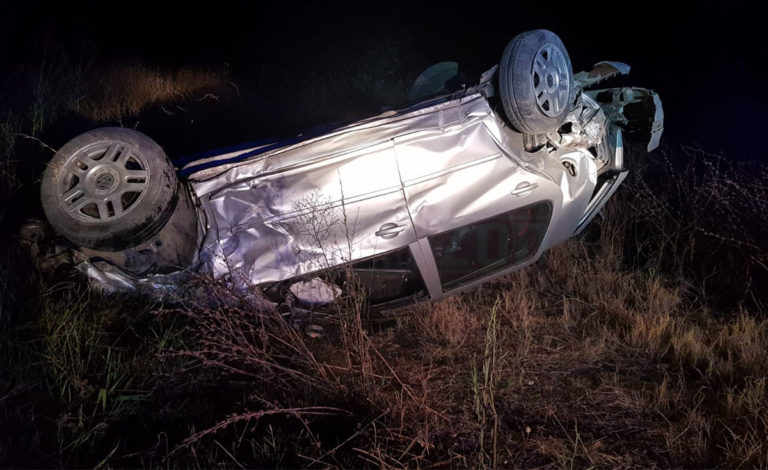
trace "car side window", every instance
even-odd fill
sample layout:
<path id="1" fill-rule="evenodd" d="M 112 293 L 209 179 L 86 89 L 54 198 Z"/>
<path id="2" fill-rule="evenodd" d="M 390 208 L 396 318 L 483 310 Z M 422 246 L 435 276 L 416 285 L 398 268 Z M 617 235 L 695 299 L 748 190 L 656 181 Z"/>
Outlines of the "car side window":
<path id="1" fill-rule="evenodd" d="M 521 263 L 534 256 L 540 246 L 550 221 L 551 213 L 551 203 L 541 202 L 429 237 L 430 243 L 443 289 L 447 290 L 474 281 L 487 275 Z"/>
<path id="2" fill-rule="evenodd" d="M 426 294 L 426 288 L 420 273 L 409 249 L 406 247 L 351 264 L 355 280 L 367 293 L 369 302 L 373 305 L 391 302 L 401 299 L 418 297 Z"/>

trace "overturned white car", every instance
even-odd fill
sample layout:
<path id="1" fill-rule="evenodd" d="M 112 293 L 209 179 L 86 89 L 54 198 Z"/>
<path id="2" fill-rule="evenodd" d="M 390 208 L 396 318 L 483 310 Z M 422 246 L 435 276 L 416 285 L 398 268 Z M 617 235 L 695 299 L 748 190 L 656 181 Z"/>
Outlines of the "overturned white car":
<path id="1" fill-rule="evenodd" d="M 657 146 L 664 120 L 658 94 L 639 88 L 587 90 L 603 79 L 628 72 L 628 65 L 602 61 L 590 72 L 573 74 L 568 54 L 557 35 L 542 29 L 519 34 L 507 46 L 498 65 L 485 72 L 474 86 L 454 86 L 455 64 L 443 63 L 429 69 L 417 80 L 411 95 L 420 103 L 316 135 L 285 141 L 261 141 L 178 161 L 176 169 L 159 146 L 138 131 L 121 128 L 100 128 L 75 137 L 56 154 L 43 175 L 41 194 L 46 217 L 57 232 L 72 242 L 73 262 L 96 283 L 108 290 L 162 290 L 179 285 L 190 272 L 226 280 L 239 289 L 259 288 L 268 300 L 280 303 L 289 295 L 300 303 L 329 303 L 351 280 L 365 288 L 371 306 L 385 309 L 418 299 L 439 299 L 535 262 L 547 248 L 581 232 L 626 177 L 622 132 L 646 133 L 649 151 Z"/>

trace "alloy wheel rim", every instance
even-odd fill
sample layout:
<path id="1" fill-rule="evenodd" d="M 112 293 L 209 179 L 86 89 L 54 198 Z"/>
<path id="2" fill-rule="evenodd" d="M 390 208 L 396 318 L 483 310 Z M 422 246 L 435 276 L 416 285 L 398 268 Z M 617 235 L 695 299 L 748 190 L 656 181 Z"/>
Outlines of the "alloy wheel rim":
<path id="1" fill-rule="evenodd" d="M 570 80 L 568 72 L 568 63 L 563 53 L 553 43 L 546 43 L 535 53 L 531 75 L 531 78 L 537 105 L 546 116 L 553 117 L 559 116 L 567 104 L 570 86 Z"/>
<path id="2" fill-rule="evenodd" d="M 107 141 L 88 145 L 75 152 L 65 163 L 58 179 L 57 190 L 58 201 L 69 215 L 83 222 L 102 223 L 113 221 L 134 209 L 143 198 L 149 185 L 150 176 L 146 158 L 133 146 L 123 142 Z"/>

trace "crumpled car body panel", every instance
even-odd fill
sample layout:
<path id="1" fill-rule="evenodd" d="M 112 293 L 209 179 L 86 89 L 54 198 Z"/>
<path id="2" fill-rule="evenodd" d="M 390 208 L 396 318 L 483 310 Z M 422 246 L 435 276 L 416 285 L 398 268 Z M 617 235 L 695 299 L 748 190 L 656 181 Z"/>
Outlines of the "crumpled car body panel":
<path id="1" fill-rule="evenodd" d="M 481 94 L 472 94 L 444 103 L 351 126 L 332 135 L 245 161 L 208 180 L 190 183 L 206 211 L 210 226 L 202 252 L 214 276 L 231 275 L 248 284 L 260 284 L 284 280 L 409 245 L 422 238 L 538 200 L 552 201 L 554 224 L 540 251 L 570 236 L 596 185 L 597 167 L 587 150 L 562 149 L 545 157 L 525 157 L 521 135 L 508 128 Z M 386 222 L 407 227 L 389 240 L 375 235 Z M 570 177 L 559 160 L 573 161 L 578 177 Z"/>

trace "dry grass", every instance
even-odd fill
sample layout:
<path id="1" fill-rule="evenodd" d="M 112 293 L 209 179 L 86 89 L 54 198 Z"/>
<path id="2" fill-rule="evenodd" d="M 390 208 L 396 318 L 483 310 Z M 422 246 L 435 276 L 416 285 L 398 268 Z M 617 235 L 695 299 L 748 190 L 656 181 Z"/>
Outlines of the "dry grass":
<path id="1" fill-rule="evenodd" d="M 184 67 L 176 70 L 164 71 L 157 67 L 152 67 L 139 63 L 128 65 L 123 64 L 91 71 L 84 87 L 84 93 L 71 99 L 69 108 L 94 121 L 109 121 L 139 114 L 142 110 L 154 104 L 193 97 L 195 93 L 203 95 L 203 91 L 214 89 L 226 83 L 228 79 L 226 71 L 221 68 L 202 68 Z"/>
<path id="2" fill-rule="evenodd" d="M 346 411 L 357 424 L 329 437 L 310 415 L 296 454 L 299 462 L 327 466 L 423 467 L 438 464 L 485 467 L 534 466 L 576 467 L 593 466 L 618 467 L 742 465 L 766 465 L 767 323 L 742 311 L 718 320 L 683 285 L 655 276 L 621 269 L 607 254 L 617 247 L 593 246 L 580 238 L 553 249 L 539 264 L 473 292 L 430 305 L 418 305 L 382 325 L 355 308 L 338 317 L 316 318 L 330 333 L 324 340 L 305 340 L 282 323 L 283 318 L 248 307 L 240 311 L 218 308 L 208 311 L 217 321 L 198 319 L 206 364 L 226 374 L 250 375 L 256 384 L 276 383 L 283 396 L 269 406 L 333 406 L 338 420 Z M 254 463 L 240 445 L 232 450 L 235 458 Z M 251 440 L 263 437 L 242 430 Z M 233 424 L 237 412 L 223 420 Z M 272 344 L 276 349 L 265 351 L 263 344 Z"/>

